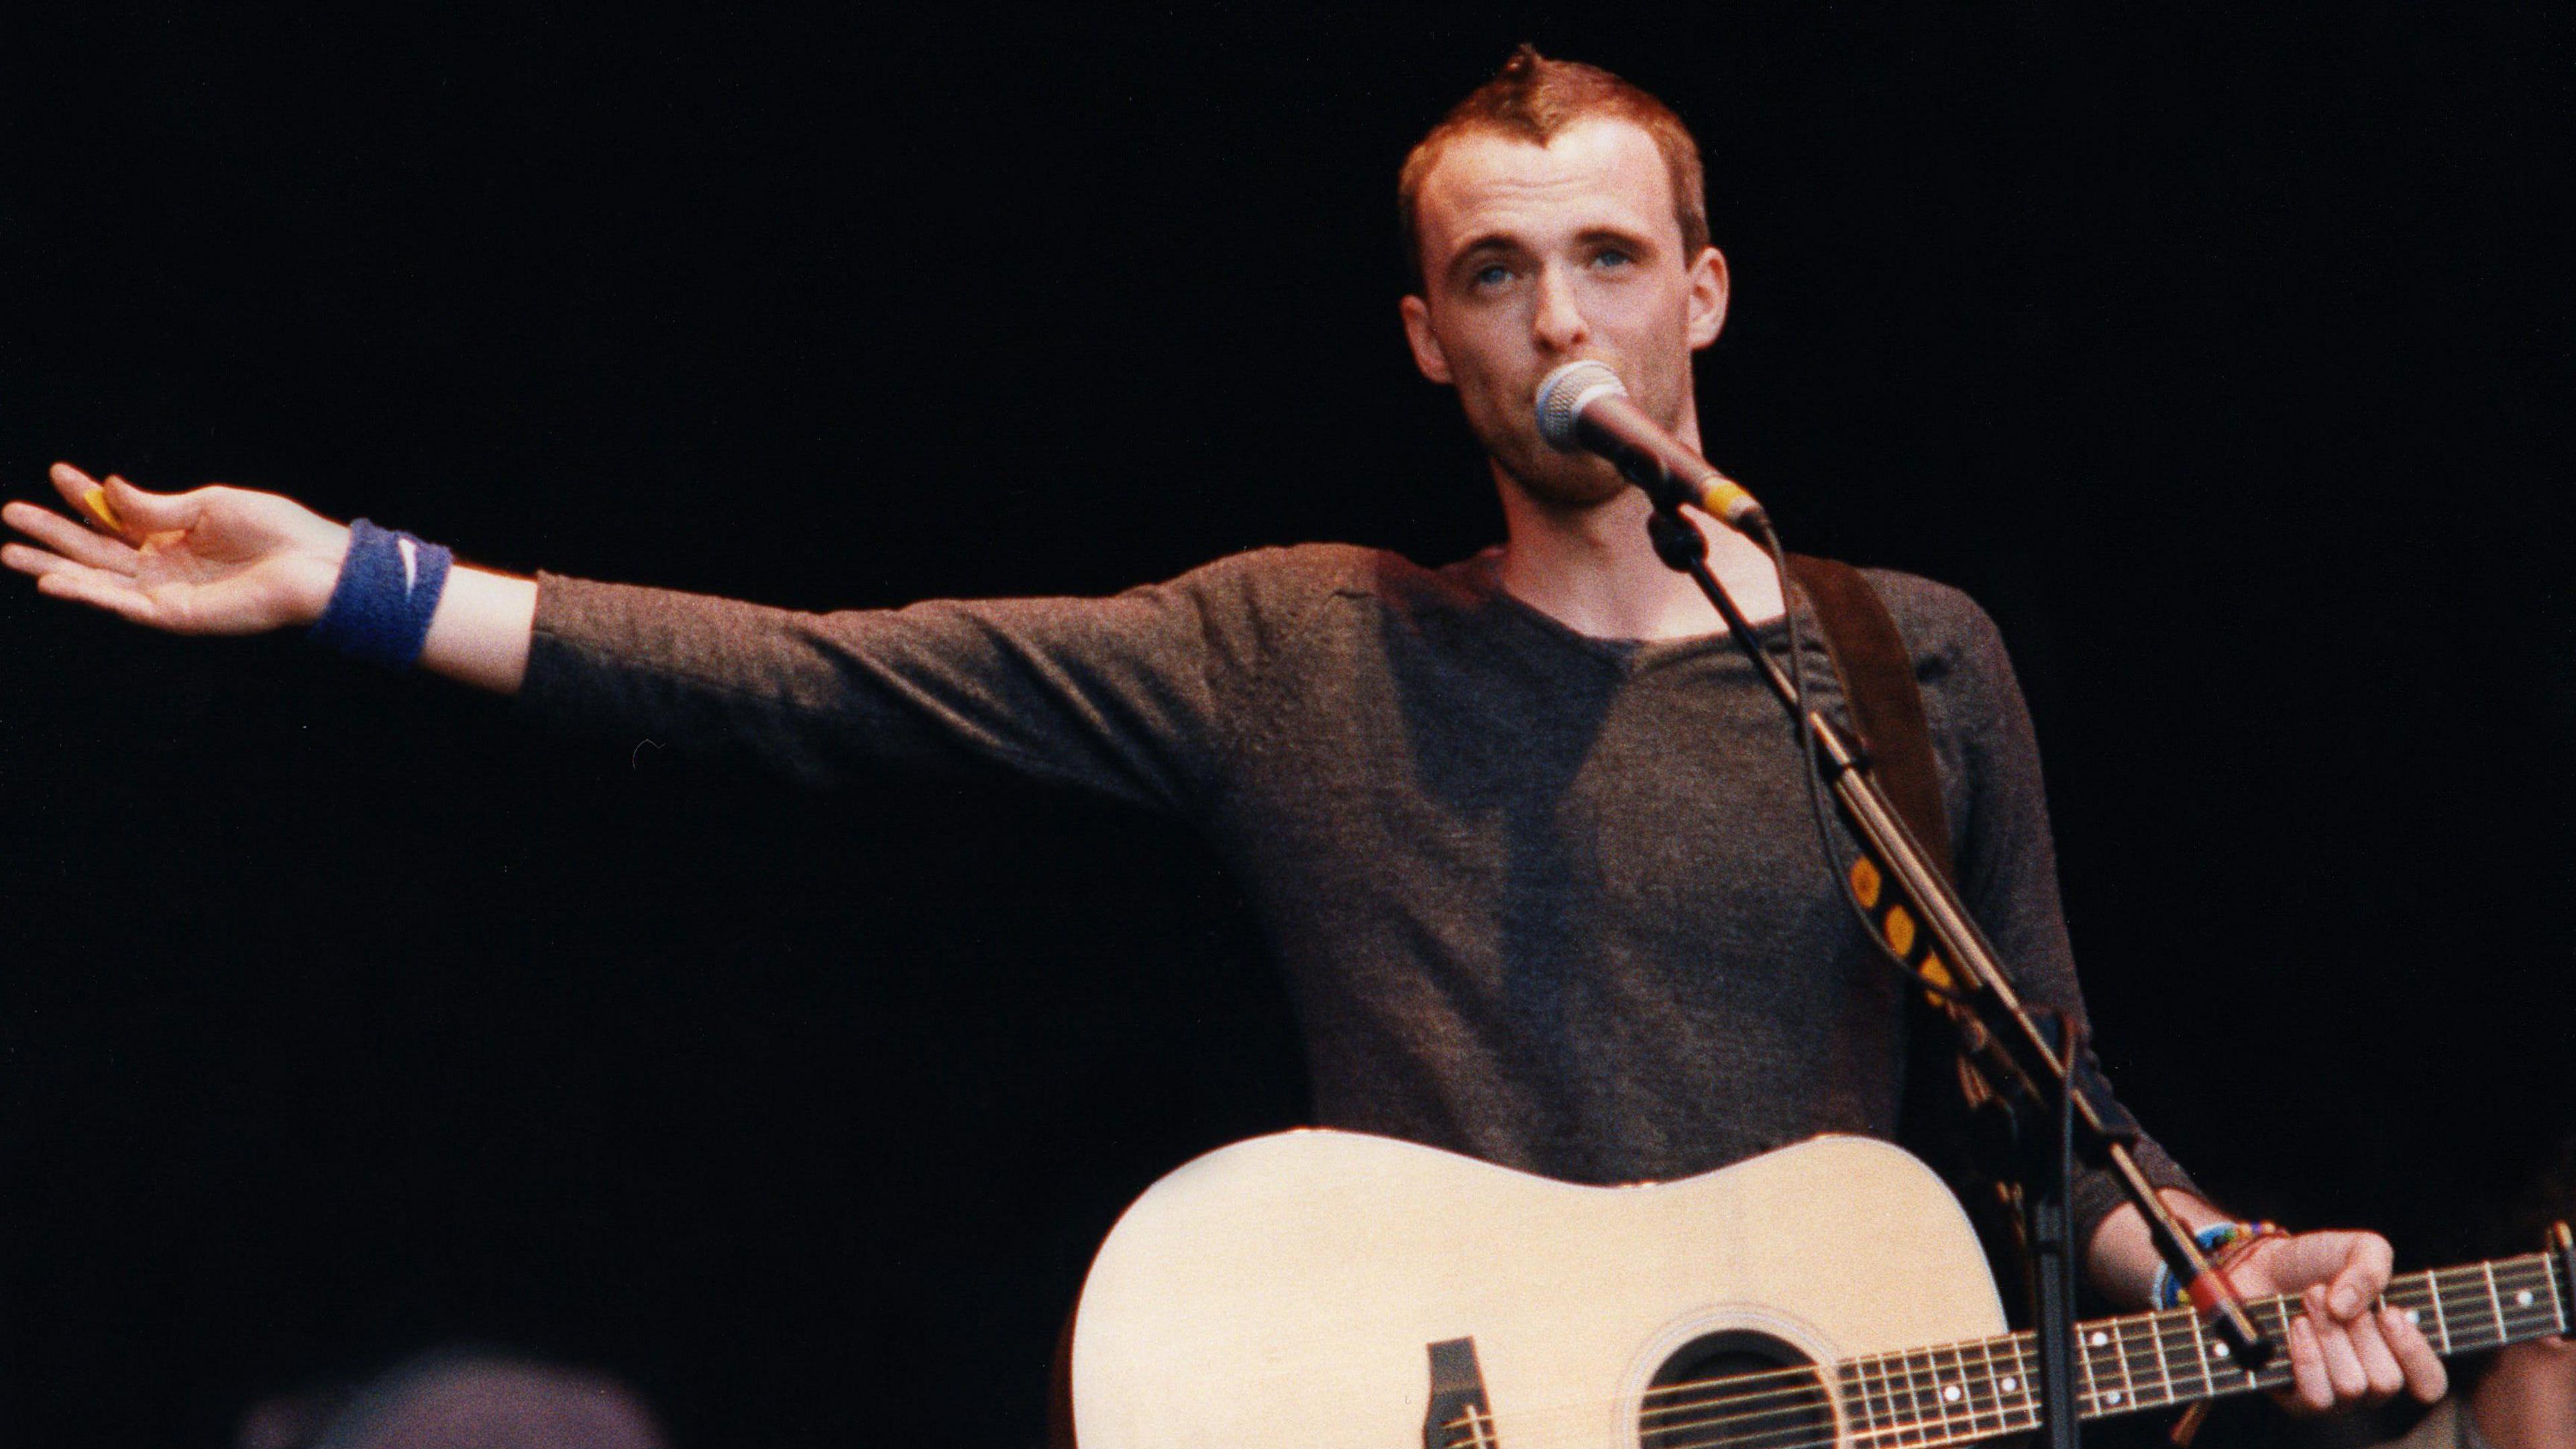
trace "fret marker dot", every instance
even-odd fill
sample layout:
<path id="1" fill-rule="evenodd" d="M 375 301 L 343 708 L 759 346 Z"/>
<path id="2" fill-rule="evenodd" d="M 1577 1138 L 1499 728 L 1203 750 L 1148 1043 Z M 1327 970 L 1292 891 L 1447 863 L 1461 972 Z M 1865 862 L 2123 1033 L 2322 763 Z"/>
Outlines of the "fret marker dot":
<path id="1" fill-rule="evenodd" d="M 2229 1346 L 2222 1341 L 2211 1346 L 2213 1357 L 2224 1358 L 2230 1354 Z"/>
<path id="2" fill-rule="evenodd" d="M 1961 1391 L 1957 1385 L 1943 1387 L 1942 1397 L 1946 1402 L 1957 1402 L 1961 1396 Z"/>
<path id="3" fill-rule="evenodd" d="M 2529 1306 L 2533 1301 L 2534 1294 L 2528 1289 L 2517 1292 L 2516 1300 L 2517 1306 Z"/>
<path id="4" fill-rule="evenodd" d="M 2017 1381 L 2014 1377 L 2008 1376 L 2001 1379 L 2000 1386 L 2005 1393 L 2015 1392 L 2017 1385 Z"/>
<path id="5" fill-rule="evenodd" d="M 2108 1343 L 2108 1334 L 2098 1330 L 2090 1336 L 2089 1343 L 2093 1346 L 2102 1346 Z"/>
<path id="6" fill-rule="evenodd" d="M 2114 1390 L 2104 1393 L 2103 1398 L 2105 1403 L 2115 1405 L 2120 1402 L 2122 1395 L 2120 1391 Z"/>
<path id="7" fill-rule="evenodd" d="M 2411 1325 L 2420 1324 L 2421 1318 L 2421 1309 L 2408 1309 L 2405 1314 L 2406 1321 Z"/>

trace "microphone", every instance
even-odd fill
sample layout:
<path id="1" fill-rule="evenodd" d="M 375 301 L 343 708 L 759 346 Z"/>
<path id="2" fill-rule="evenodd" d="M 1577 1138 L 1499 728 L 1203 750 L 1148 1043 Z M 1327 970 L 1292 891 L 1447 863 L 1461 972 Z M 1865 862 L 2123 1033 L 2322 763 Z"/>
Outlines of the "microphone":
<path id="1" fill-rule="evenodd" d="M 1559 451 L 1590 451 L 1611 461 L 1623 475 L 1652 495 L 1660 507 L 1687 502 L 1742 533 L 1757 534 L 1769 530 L 1767 515 L 1757 500 L 1638 408 L 1614 370 L 1599 361 L 1577 360 L 1551 371 L 1538 385 L 1535 404 L 1538 432 Z"/>

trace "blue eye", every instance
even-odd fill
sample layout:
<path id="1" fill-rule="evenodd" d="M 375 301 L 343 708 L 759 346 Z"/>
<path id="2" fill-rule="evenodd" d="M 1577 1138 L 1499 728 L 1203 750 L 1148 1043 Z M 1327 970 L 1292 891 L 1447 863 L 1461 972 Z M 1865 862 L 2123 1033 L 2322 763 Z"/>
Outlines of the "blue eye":
<path id="1" fill-rule="evenodd" d="M 1604 250 L 1596 255 L 1594 259 L 1596 265 L 1612 269 L 1622 268 L 1633 263 L 1633 258 L 1623 251 L 1614 248 Z"/>
<path id="2" fill-rule="evenodd" d="M 1488 287 L 1500 285 L 1511 276 L 1509 268 L 1500 264 L 1490 264 L 1477 270 L 1471 279 L 1475 285 Z"/>

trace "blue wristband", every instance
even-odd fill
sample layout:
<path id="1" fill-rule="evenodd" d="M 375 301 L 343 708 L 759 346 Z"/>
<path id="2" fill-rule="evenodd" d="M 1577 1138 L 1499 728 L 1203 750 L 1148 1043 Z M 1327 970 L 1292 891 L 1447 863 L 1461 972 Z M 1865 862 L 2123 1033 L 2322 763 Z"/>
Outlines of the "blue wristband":
<path id="1" fill-rule="evenodd" d="M 449 550 L 403 533 L 384 530 L 361 518 L 352 523 L 348 550 L 325 611 L 309 630 L 308 638 L 345 654 L 397 670 L 409 669 L 418 659 L 453 559 Z"/>

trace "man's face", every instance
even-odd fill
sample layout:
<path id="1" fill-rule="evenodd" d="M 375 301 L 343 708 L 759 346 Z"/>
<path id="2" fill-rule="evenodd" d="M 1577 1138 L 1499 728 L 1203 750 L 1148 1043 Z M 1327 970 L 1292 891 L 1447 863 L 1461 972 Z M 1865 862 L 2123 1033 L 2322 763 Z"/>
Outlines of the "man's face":
<path id="1" fill-rule="evenodd" d="M 1592 456 L 1558 452 L 1537 435 L 1532 405 L 1538 380 L 1567 361 L 1592 358 L 1614 367 L 1642 409 L 1686 438 L 1696 438 L 1689 353 L 1713 341 L 1725 315 L 1726 281 L 1723 260 L 1713 248 L 1685 256 L 1664 160 L 1647 132 L 1622 120 L 1599 118 L 1576 122 L 1542 146 L 1502 135 L 1475 132 L 1448 143 L 1423 181 L 1416 210 L 1425 279 L 1424 296 L 1403 298 L 1404 322 L 1418 365 L 1428 379 L 1456 386 L 1471 428 L 1506 476 L 1541 503 L 1578 510 L 1606 502 L 1626 486 L 1609 464 Z"/>

